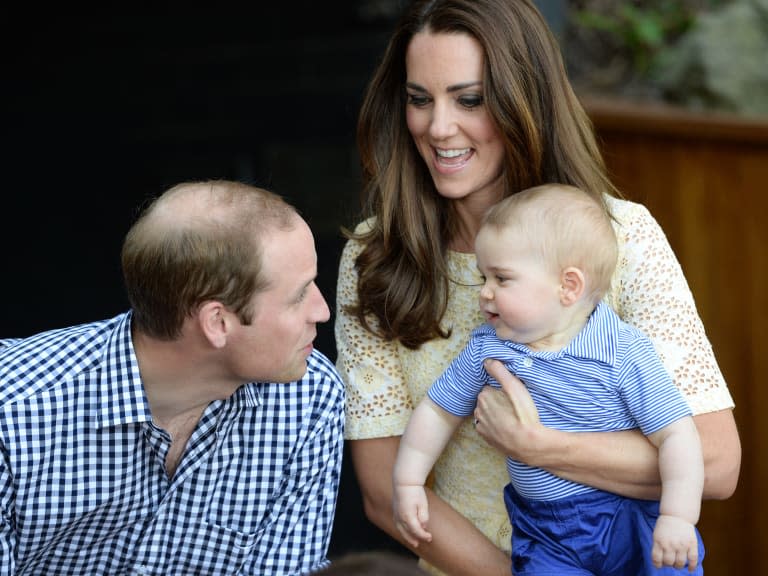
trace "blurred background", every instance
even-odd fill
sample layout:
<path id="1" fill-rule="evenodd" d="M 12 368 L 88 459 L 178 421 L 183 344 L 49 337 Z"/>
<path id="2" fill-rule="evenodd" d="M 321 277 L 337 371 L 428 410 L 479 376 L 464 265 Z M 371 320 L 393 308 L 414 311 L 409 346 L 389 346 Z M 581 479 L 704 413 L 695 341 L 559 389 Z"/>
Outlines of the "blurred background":
<path id="1" fill-rule="evenodd" d="M 359 210 L 360 177 L 354 138 L 357 111 L 368 79 L 406 0 L 336 0 L 325 2 L 187 4 L 168 2 L 39 5 L 19 2 L 5 8 L 2 172 L 6 183 L 2 201 L 0 309 L 0 337 L 21 337 L 43 330 L 110 317 L 127 308 L 118 264 L 121 241 L 142 203 L 182 180 L 217 178 L 237 179 L 269 188 L 296 204 L 315 232 L 320 262 L 318 283 L 333 308 L 338 260 L 343 243 L 339 227 L 356 223 Z M 768 430 L 760 412 L 765 393 L 768 304 L 761 283 L 767 279 L 764 187 L 768 174 L 767 74 L 768 0 L 619 2 L 542 0 L 537 2 L 560 39 L 572 76 L 593 116 L 613 176 L 629 197 L 647 203 L 662 224 L 682 262 L 737 405 L 736 414 L 745 450 L 740 487 L 732 500 L 706 504 L 701 527 L 708 547 L 708 574 L 729 574 L 758 565 L 758 553 L 768 542 L 762 519 L 768 508 L 762 492 L 768 478 Z M 331 555 L 377 547 L 403 551 L 364 519 L 350 461 L 346 458 Z M 333 320 L 320 328 L 317 347 L 334 359 Z"/>
<path id="2" fill-rule="evenodd" d="M 124 236 L 143 203 L 178 182 L 196 179 L 235 179 L 270 188 L 297 206 L 314 231 L 319 257 L 319 285 L 333 310 L 337 264 L 343 243 L 339 227 L 357 220 L 360 180 L 354 137 L 356 117 L 363 91 L 403 3 L 336 0 L 329 2 L 174 3 L 170 2 L 103 3 L 87 7 L 72 3 L 41 6 L 19 2 L 6 9 L 4 44 L 4 85 L 2 174 L 4 179 L 0 235 L 2 278 L 0 285 L 0 337 L 22 337 L 39 331 L 111 317 L 128 307 L 122 287 L 119 253 Z M 346 459 L 332 552 L 394 546 L 363 518 L 350 459 Z M 334 359 L 333 321 L 320 326 L 316 347 Z"/>

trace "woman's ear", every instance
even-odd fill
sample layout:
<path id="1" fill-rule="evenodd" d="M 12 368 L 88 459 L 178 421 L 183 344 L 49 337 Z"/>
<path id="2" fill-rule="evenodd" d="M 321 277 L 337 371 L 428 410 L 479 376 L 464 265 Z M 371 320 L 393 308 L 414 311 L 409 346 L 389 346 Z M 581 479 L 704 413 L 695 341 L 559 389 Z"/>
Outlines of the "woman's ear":
<path id="1" fill-rule="evenodd" d="M 197 319 L 201 330 L 204 336 L 214 348 L 224 348 L 231 328 L 230 324 L 231 320 L 230 315 L 226 309 L 220 302 L 214 301 L 208 301 L 201 305 L 197 313 Z"/>
<path id="2" fill-rule="evenodd" d="M 567 267 L 561 273 L 560 298 L 561 304 L 565 306 L 569 306 L 581 299 L 585 289 L 585 278 L 582 270 L 575 267 Z"/>

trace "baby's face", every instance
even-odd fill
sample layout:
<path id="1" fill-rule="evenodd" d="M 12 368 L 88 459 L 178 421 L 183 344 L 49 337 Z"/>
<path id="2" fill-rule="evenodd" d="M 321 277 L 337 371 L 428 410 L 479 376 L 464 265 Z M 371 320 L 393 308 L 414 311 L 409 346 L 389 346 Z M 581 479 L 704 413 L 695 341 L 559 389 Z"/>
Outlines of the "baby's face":
<path id="1" fill-rule="evenodd" d="M 539 251 L 531 249 L 528 241 L 509 230 L 485 226 L 481 229 L 476 238 L 475 251 L 479 270 L 484 278 L 484 284 L 480 292 L 479 303 L 488 323 L 494 327 L 499 338 L 529 345 L 542 341 L 546 341 L 559 326 L 562 309 L 560 298 L 561 289 L 559 276 L 547 262 L 543 261 Z"/>

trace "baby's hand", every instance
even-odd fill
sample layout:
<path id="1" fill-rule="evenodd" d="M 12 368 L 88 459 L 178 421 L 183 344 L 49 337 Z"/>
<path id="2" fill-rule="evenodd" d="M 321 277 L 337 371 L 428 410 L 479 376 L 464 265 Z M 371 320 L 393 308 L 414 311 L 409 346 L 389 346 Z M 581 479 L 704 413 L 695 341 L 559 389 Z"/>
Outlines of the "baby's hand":
<path id="1" fill-rule="evenodd" d="M 393 496 L 394 520 L 398 529 L 406 541 L 413 547 L 418 547 L 419 541 L 431 542 L 433 536 L 426 529 L 429 517 L 427 497 L 423 486 L 413 485 L 395 485 Z"/>
<path id="2" fill-rule="evenodd" d="M 656 523 L 653 535 L 652 559 L 655 567 L 659 568 L 663 566 L 673 566 L 678 569 L 683 568 L 687 560 L 689 572 L 693 572 L 696 568 L 698 563 L 698 545 L 694 525 L 681 518 L 668 515 L 660 515 Z"/>

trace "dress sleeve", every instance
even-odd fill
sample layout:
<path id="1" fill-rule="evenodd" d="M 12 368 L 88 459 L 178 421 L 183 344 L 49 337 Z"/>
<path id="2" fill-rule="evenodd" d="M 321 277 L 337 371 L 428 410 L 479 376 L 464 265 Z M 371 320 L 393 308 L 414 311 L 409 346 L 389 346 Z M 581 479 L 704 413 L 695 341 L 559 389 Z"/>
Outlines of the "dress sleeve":
<path id="1" fill-rule="evenodd" d="M 608 299 L 623 321 L 635 326 L 649 336 L 669 373 L 689 404 L 695 415 L 731 408 L 734 404 L 697 311 L 693 296 L 685 278 L 681 267 L 661 227 L 645 207 L 640 204 L 624 201 L 613 201 L 611 208 L 617 221 L 615 225 L 619 247 L 619 259 Z"/>
<path id="2" fill-rule="evenodd" d="M 347 391 L 346 439 L 366 439 L 402 435 L 413 409 L 413 402 L 403 375 L 398 355 L 398 343 L 387 341 L 371 333 L 362 326 L 355 316 L 348 312 L 348 306 L 356 304 L 358 275 L 354 262 L 362 249 L 361 243 L 351 239 L 346 245 L 341 256 L 337 286 L 335 334 L 337 350 L 337 368 L 345 383 Z M 371 325 L 376 326 L 376 320 L 371 318 Z"/>

